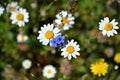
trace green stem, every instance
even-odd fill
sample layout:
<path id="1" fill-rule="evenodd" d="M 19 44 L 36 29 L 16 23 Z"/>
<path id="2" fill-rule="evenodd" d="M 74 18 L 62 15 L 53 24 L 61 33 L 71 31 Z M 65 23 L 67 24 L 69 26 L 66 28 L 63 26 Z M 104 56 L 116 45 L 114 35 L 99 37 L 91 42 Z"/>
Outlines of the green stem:
<path id="1" fill-rule="evenodd" d="M 58 1 L 56 0 L 52 1 L 47 7 L 46 10 L 48 10 L 55 1 Z"/>

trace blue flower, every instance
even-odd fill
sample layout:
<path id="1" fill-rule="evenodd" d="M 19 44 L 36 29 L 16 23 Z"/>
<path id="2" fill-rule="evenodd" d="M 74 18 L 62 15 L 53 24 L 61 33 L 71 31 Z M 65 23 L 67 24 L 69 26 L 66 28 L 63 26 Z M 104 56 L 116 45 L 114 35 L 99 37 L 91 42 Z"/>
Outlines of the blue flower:
<path id="1" fill-rule="evenodd" d="M 65 40 L 65 37 L 61 35 L 59 35 L 56 37 L 56 41 L 58 45 L 61 44 L 63 44 Z"/>
<path id="2" fill-rule="evenodd" d="M 54 38 L 50 40 L 50 45 L 53 47 L 57 47 L 56 39 Z"/>
<path id="3" fill-rule="evenodd" d="M 65 37 L 61 35 L 59 35 L 54 38 L 50 40 L 50 45 L 53 47 L 59 47 L 63 46 L 63 44 L 65 41 Z"/>

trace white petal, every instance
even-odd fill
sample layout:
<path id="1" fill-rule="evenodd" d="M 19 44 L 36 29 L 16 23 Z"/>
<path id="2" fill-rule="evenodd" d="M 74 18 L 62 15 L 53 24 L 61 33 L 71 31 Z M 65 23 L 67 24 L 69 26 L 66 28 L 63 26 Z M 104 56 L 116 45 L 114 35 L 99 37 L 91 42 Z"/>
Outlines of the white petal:
<path id="1" fill-rule="evenodd" d="M 58 15 L 57 13 L 56 18 L 61 19 L 61 17 L 59 13 Z"/>
<path id="2" fill-rule="evenodd" d="M 55 34 L 61 31 L 57 28 L 56 27 L 53 31 Z"/>
<path id="3" fill-rule="evenodd" d="M 80 54 L 79 52 L 75 52 L 75 53 L 78 57 Z"/>
<path id="4" fill-rule="evenodd" d="M 117 31 L 113 29 L 114 30 L 112 30 L 114 34 L 117 34 Z"/>
<path id="5" fill-rule="evenodd" d="M 65 47 L 61 49 L 61 51 L 65 51 L 66 49 L 66 47 Z"/>
<path id="6" fill-rule="evenodd" d="M 67 11 L 63 11 L 62 13 L 63 17 L 66 17 L 67 15 Z"/>
<path id="7" fill-rule="evenodd" d="M 70 26 L 71 25 L 65 25 L 64 27 L 63 25 L 63 30 L 68 30 Z"/>
<path id="8" fill-rule="evenodd" d="M 64 55 L 64 59 L 65 58 L 69 55 L 65 53 Z"/>
<path id="9" fill-rule="evenodd" d="M 68 58 L 68 60 L 71 60 L 72 57 L 69 53 Z"/>
<path id="10" fill-rule="evenodd" d="M 70 18 L 67 19 L 69 20 L 74 20 L 75 18 L 74 17 L 70 17 Z"/>
<path id="11" fill-rule="evenodd" d="M 62 52 L 61 55 L 64 56 L 64 52 Z"/>
<path id="12" fill-rule="evenodd" d="M 13 19 L 12 24 L 15 24 L 17 22 L 14 20 Z"/>
<path id="13" fill-rule="evenodd" d="M 48 45 L 49 41 L 50 40 L 45 40 L 45 41 L 41 43 L 44 45 Z"/>
<path id="14" fill-rule="evenodd" d="M 111 34 L 108 32 L 107 31 L 107 35 L 109 38 Z"/>
<path id="15" fill-rule="evenodd" d="M 103 19 L 107 22 L 109 22 L 109 18 L 107 17 L 106 17 Z"/>
<path id="16" fill-rule="evenodd" d="M 113 25 L 115 21 L 115 20 L 114 18 L 111 22 Z"/>
<path id="17" fill-rule="evenodd" d="M 118 26 L 114 26 L 113 29 L 119 29 L 119 27 Z"/>
<path id="18" fill-rule="evenodd" d="M 68 23 L 70 24 L 74 24 L 74 21 L 69 21 Z"/>
<path id="19" fill-rule="evenodd" d="M 103 30 L 102 33 L 104 36 L 108 33 L 107 32 L 106 30 Z"/>
<path id="20" fill-rule="evenodd" d="M 77 58 L 75 54 L 73 52 L 72 56 L 75 58 Z"/>
<path id="21" fill-rule="evenodd" d="M 56 19 L 55 21 L 58 25 L 61 24 L 61 20 Z"/>

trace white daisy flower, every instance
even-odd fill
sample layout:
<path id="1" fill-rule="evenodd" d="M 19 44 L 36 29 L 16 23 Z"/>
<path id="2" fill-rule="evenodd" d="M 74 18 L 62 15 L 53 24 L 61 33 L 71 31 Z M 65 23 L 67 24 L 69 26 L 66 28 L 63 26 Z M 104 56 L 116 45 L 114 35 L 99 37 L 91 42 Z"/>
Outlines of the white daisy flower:
<path id="1" fill-rule="evenodd" d="M 0 17 L 3 13 L 4 11 L 4 9 L 0 4 Z"/>
<path id="2" fill-rule="evenodd" d="M 47 65 L 43 68 L 43 72 L 42 70 L 43 74 L 43 76 L 49 79 L 50 78 L 54 78 L 56 73 L 56 68 L 51 65 Z"/>
<path id="3" fill-rule="evenodd" d="M 9 3 L 6 8 L 7 12 L 13 13 L 11 12 L 17 11 L 17 10 L 19 7 L 18 3 L 13 1 L 14 2 Z"/>
<path id="4" fill-rule="evenodd" d="M 28 40 L 28 36 L 20 33 L 17 35 L 17 42 L 22 43 L 26 42 Z"/>
<path id="5" fill-rule="evenodd" d="M 79 45 L 76 44 L 78 43 L 73 40 L 69 41 L 68 39 L 68 44 L 63 48 L 60 50 L 62 51 L 61 55 L 64 56 L 65 59 L 67 56 L 70 61 L 72 57 L 75 58 L 76 58 L 76 54 L 78 56 L 81 54 L 77 51 L 80 51 Z"/>
<path id="6" fill-rule="evenodd" d="M 26 13 L 26 9 L 19 8 L 19 10 L 14 12 L 13 11 L 10 17 L 11 21 L 12 19 L 12 24 L 16 24 L 20 27 L 25 25 L 25 23 L 29 21 L 29 19 L 28 21 L 29 15 L 27 11 Z"/>
<path id="7" fill-rule="evenodd" d="M 22 61 L 22 67 L 25 69 L 30 69 L 32 65 L 32 64 L 31 60 L 27 59 L 26 59 Z"/>
<path id="8" fill-rule="evenodd" d="M 42 25 L 44 26 L 40 28 L 42 29 L 38 32 L 39 34 L 40 35 L 36 38 L 39 39 L 40 43 L 41 41 L 43 45 L 47 45 L 50 41 L 51 39 L 60 34 L 59 32 L 61 31 L 57 28 L 56 27 L 55 29 L 53 24 L 48 24 L 46 25 Z"/>
<path id="9" fill-rule="evenodd" d="M 106 35 L 109 37 L 115 35 L 113 34 L 117 34 L 116 28 L 117 29 L 119 29 L 118 25 L 117 27 L 118 22 L 115 22 L 115 19 L 114 19 L 110 22 L 108 17 L 105 17 L 103 21 L 102 19 L 100 23 L 99 21 L 99 30 L 102 30 L 102 34 L 105 36 Z"/>
<path id="10" fill-rule="evenodd" d="M 71 15 L 73 14 L 68 14 L 68 12 L 66 11 L 62 11 L 56 15 L 57 20 L 56 18 L 55 23 L 56 23 L 58 28 L 60 29 L 67 30 L 74 24 L 74 20 L 75 18 Z"/>

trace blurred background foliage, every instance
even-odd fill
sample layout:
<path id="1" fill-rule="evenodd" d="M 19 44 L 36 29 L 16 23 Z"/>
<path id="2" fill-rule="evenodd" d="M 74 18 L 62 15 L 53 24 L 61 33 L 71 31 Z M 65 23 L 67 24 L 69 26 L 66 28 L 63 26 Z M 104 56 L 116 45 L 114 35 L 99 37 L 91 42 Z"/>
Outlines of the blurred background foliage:
<path id="1" fill-rule="evenodd" d="M 120 52 L 120 29 L 118 30 L 118 34 L 110 38 L 104 37 L 98 29 L 99 23 L 100 20 L 107 16 L 112 20 L 112 19 L 116 19 L 116 21 L 120 22 L 120 1 L 118 0 L 14 0 L 18 2 L 20 6 L 28 10 L 30 16 L 28 24 L 27 22 L 24 27 L 20 28 L 16 25 L 11 24 L 10 18 L 10 14 L 5 11 L 3 12 L 5 13 L 0 16 L 0 67 L 0 79 L 3 80 L 45 80 L 47 79 L 42 76 L 42 70 L 45 65 L 50 64 L 51 64 L 57 68 L 57 73 L 55 78 L 49 80 L 120 80 L 120 70 L 115 70 L 114 67 L 116 65 L 120 66 L 120 64 L 116 64 L 113 60 L 114 54 L 118 52 Z M 61 56 L 61 52 L 59 48 L 53 48 L 49 46 L 44 46 L 37 40 L 38 32 L 38 31 L 43 24 L 52 23 L 54 22 L 56 14 L 62 10 L 67 10 L 67 11 L 72 13 L 75 17 L 75 23 L 71 29 L 67 31 L 63 31 L 62 34 L 67 36 L 67 39 L 72 39 L 76 40 L 79 44 L 81 49 L 80 54 L 81 54 L 77 59 L 73 59 L 70 61 L 64 63 L 64 60 L 65 59 Z M 110 66 L 109 65 L 109 70 L 107 75 L 104 77 L 98 77 L 93 75 L 90 71 L 90 63 L 99 58 L 105 58 L 106 62 L 108 62 Z M 18 43 L 16 39 L 17 34 L 21 31 L 23 31 L 23 33 L 27 34 L 29 38 L 27 42 L 23 44 Z M 25 58 L 31 59 L 32 63 L 32 67 L 28 70 L 24 70 L 21 65 L 21 63 Z M 13 0 L 0 0 L 0 4 L 6 8 L 7 4 L 13 1 Z M 62 71 L 62 67 L 67 67 L 70 66 L 70 70 L 66 72 Z M 63 63 L 67 65 L 61 66 Z"/>

